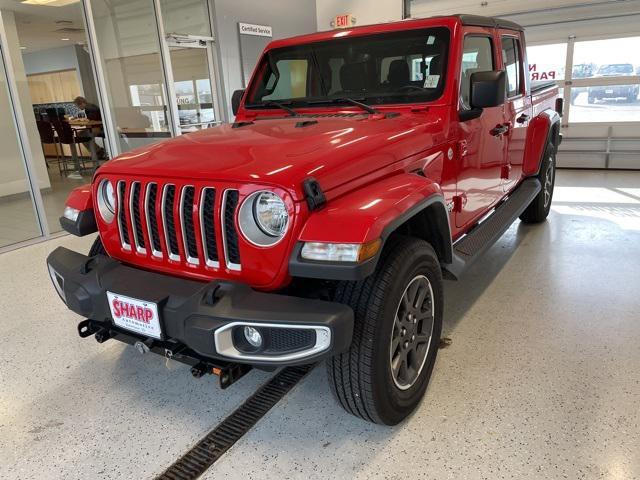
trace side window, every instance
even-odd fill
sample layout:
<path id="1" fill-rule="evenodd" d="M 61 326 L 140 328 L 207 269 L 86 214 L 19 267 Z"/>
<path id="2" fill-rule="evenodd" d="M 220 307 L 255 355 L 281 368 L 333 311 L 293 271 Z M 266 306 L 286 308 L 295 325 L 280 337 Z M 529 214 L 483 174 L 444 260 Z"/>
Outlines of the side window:
<path id="1" fill-rule="evenodd" d="M 307 96 L 307 79 L 308 61 L 305 59 L 288 59 L 284 60 L 279 60 L 276 65 L 279 74 L 278 78 L 273 72 L 266 83 L 266 91 L 271 93 L 262 97 L 262 101 L 275 100 L 282 100 Z"/>
<path id="2" fill-rule="evenodd" d="M 471 75 L 477 72 L 494 70 L 494 63 L 492 43 L 490 37 L 476 36 L 467 36 L 464 41 L 462 61 L 461 88 L 460 97 L 463 108 L 470 109 L 470 97 Z"/>
<path id="3" fill-rule="evenodd" d="M 508 97 L 514 97 L 521 93 L 521 71 L 520 66 L 521 62 L 520 55 L 519 40 L 512 37 L 502 37 L 502 51 L 503 59 L 507 75 L 507 93 Z"/>

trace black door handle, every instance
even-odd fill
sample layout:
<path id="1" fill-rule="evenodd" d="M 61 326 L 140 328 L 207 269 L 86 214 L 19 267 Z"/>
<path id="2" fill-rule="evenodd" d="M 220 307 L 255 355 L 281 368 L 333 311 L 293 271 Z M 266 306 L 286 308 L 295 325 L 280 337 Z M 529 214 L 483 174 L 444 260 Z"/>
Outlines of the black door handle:
<path id="1" fill-rule="evenodd" d="M 516 121 L 520 124 L 523 124 L 527 122 L 530 118 L 531 117 L 527 114 L 523 114 L 519 117 L 518 117 Z"/>
<path id="2" fill-rule="evenodd" d="M 504 125 L 499 125 L 494 128 L 489 133 L 493 136 L 501 136 L 505 134 L 509 131 L 509 127 L 510 126 L 502 124 Z"/>

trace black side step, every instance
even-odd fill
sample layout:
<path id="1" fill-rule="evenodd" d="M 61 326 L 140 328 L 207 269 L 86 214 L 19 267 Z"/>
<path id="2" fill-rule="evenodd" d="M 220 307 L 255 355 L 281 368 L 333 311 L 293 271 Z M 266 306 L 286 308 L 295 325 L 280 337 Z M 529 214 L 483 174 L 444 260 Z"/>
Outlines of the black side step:
<path id="1" fill-rule="evenodd" d="M 541 190 L 541 185 L 538 178 L 529 178 L 524 181 L 503 203 L 499 205 L 489 217 L 473 229 L 453 246 L 454 250 L 453 263 L 443 268 L 456 279 L 492 245 L 496 242 L 529 205 Z"/>

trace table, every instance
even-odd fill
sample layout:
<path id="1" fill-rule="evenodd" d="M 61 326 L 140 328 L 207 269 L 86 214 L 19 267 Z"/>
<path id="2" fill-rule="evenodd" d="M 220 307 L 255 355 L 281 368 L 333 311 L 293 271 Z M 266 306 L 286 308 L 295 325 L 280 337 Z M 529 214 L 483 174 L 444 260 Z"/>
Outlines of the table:
<path id="1" fill-rule="evenodd" d="M 94 130 L 96 130 L 103 125 L 102 121 L 93 120 L 82 118 L 74 118 L 72 119 L 67 119 L 68 124 L 76 131 L 88 131 L 89 135 L 92 139 L 89 145 L 90 152 L 92 161 L 97 164 L 99 160 L 97 155 Z M 72 149 L 76 171 L 68 175 L 68 178 L 73 178 L 78 179 L 82 178 L 80 173 L 81 169 L 80 162 L 75 144 L 73 144 L 69 147 Z"/>

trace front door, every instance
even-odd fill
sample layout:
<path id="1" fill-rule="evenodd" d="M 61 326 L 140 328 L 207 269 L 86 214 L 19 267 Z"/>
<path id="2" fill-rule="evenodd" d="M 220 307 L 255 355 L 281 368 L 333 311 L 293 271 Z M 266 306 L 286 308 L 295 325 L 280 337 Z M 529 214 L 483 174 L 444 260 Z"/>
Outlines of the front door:
<path id="1" fill-rule="evenodd" d="M 216 97 L 213 79 L 212 42 L 203 40 L 168 37 L 168 43 L 175 94 L 173 100 L 178 112 L 179 124 L 178 134 L 185 133 L 213 126 L 220 122 L 216 114 L 215 101 Z"/>
<path id="2" fill-rule="evenodd" d="M 460 143 L 459 148 L 460 166 L 457 183 L 457 193 L 460 203 L 456 212 L 456 227 L 463 228 L 474 223 L 493 205 L 502 197 L 501 173 L 506 145 L 505 135 L 499 135 L 496 129 L 504 124 L 504 105 L 485 109 L 480 117 L 471 120 L 460 122 Z M 496 55 L 493 38 L 487 34 L 473 33 L 465 37 L 462 61 L 460 111 L 470 109 L 470 81 L 472 73 L 494 70 L 496 65 Z"/>

